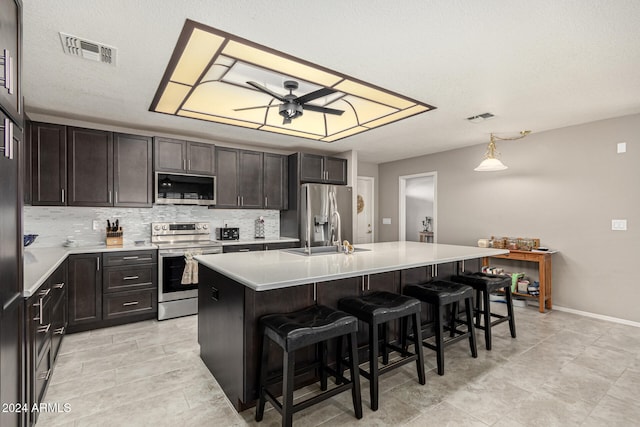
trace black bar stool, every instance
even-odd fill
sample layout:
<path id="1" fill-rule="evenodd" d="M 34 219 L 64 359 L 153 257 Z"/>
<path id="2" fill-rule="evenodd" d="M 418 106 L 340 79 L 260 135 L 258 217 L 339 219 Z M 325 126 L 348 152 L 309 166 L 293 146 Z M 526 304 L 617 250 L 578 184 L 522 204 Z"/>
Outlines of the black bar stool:
<path id="1" fill-rule="evenodd" d="M 498 275 L 494 275 L 483 273 L 467 273 L 465 272 L 460 275 L 450 277 L 452 281 L 470 286 L 476 291 L 475 322 L 475 326 L 479 329 L 484 330 L 485 344 L 487 350 L 491 350 L 492 346 L 491 331 L 492 327 L 503 322 L 508 321 L 512 338 L 516 338 L 516 330 L 511 290 L 512 280 L 510 276 Z M 503 290 L 506 298 L 507 312 L 507 316 L 502 315 L 490 312 L 490 293 L 499 290 Z M 481 313 L 483 316 L 484 325 L 481 324 Z M 491 321 L 492 316 L 498 320 Z"/>
<path id="2" fill-rule="evenodd" d="M 437 357 L 437 371 L 439 375 L 444 375 L 444 347 L 468 337 L 472 357 L 477 358 L 477 348 L 474 329 L 472 311 L 473 289 L 469 286 L 442 280 L 437 280 L 426 283 L 406 286 L 402 292 L 406 295 L 414 297 L 431 305 L 434 310 L 435 332 L 435 346 L 423 340 L 422 342 L 424 346 L 436 351 Z M 459 302 L 465 302 L 466 321 L 459 320 L 457 316 Z M 448 325 L 444 326 L 445 307 L 451 305 L 451 315 Z M 450 339 L 444 340 L 443 333 L 446 328 L 450 333 Z M 467 324 L 466 331 L 457 329 L 458 324 Z"/>
<path id="3" fill-rule="evenodd" d="M 358 323 L 356 318 L 343 312 L 320 305 L 315 305 L 293 313 L 265 315 L 259 321 L 263 333 L 260 372 L 259 377 L 259 397 L 256 409 L 255 421 L 262 421 L 266 399 L 270 402 L 281 415 L 283 426 L 291 426 L 294 413 L 325 400 L 346 390 L 351 389 L 354 408 L 356 418 L 362 418 L 362 409 L 360 389 L 356 335 Z M 306 372 L 312 369 L 319 369 L 322 393 L 294 405 L 293 400 L 295 368 L 294 351 L 312 345 L 317 345 L 320 361 L 296 372 L 299 373 Z M 341 373 L 327 366 L 326 341 L 335 338 L 341 340 L 343 336 L 347 336 L 349 347 L 348 351 L 351 380 L 344 378 Z M 268 358 L 270 340 L 283 349 L 283 375 L 268 379 Z M 266 386 L 277 383 L 282 379 L 282 405 Z M 331 390 L 327 390 L 327 373 L 332 374 L 340 384 Z"/>
<path id="4" fill-rule="evenodd" d="M 358 319 L 367 323 L 369 327 L 369 373 L 362 368 L 359 373 L 370 381 L 371 410 L 378 410 L 379 391 L 378 380 L 379 376 L 391 370 L 411 362 L 415 361 L 420 385 L 425 383 L 425 377 L 423 353 L 421 344 L 416 340 L 415 350 L 412 354 L 406 350 L 405 340 L 408 334 L 407 326 L 408 320 L 412 317 L 413 331 L 413 337 L 419 336 L 420 314 L 421 303 L 417 299 L 389 292 L 379 291 L 356 297 L 348 297 L 340 299 L 338 303 L 338 308 L 357 317 Z M 388 328 L 389 322 L 401 318 L 401 345 L 393 345 L 388 342 Z M 389 364 L 389 349 L 399 352 L 403 357 Z M 382 350 L 384 367 L 379 368 L 378 363 L 379 350 Z M 382 336 L 382 348 L 379 347 L 379 331 Z"/>

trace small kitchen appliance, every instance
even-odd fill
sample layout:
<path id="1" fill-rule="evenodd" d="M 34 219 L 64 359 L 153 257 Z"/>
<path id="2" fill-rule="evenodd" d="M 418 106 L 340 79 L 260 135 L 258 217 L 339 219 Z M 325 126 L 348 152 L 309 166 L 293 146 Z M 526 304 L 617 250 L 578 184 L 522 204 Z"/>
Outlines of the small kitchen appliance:
<path id="1" fill-rule="evenodd" d="M 219 240 L 239 240 L 239 228 L 235 227 L 221 227 L 216 229 L 216 238 Z"/>

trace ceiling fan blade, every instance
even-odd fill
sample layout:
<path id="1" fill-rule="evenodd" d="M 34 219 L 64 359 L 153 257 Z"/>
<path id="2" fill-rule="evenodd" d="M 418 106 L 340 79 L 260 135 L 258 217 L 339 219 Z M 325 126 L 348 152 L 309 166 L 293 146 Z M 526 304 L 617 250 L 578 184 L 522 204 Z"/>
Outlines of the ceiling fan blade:
<path id="1" fill-rule="evenodd" d="M 336 90 L 328 88 L 322 88 L 320 89 L 301 96 L 295 99 L 294 101 L 301 104 L 311 101 L 324 96 L 330 95 L 336 92 Z"/>
<path id="2" fill-rule="evenodd" d="M 330 108 L 316 106 L 308 104 L 304 104 L 303 109 L 306 111 L 312 111 L 317 112 L 334 115 L 341 115 L 345 112 L 343 110 L 339 110 Z"/>
<path id="3" fill-rule="evenodd" d="M 275 104 L 277 105 L 266 105 L 260 106 L 248 107 L 235 109 L 232 111 L 240 111 L 256 109 L 265 108 L 277 107 L 279 105 Z"/>
<path id="4" fill-rule="evenodd" d="M 283 102 L 286 102 L 286 99 L 281 95 L 280 95 L 257 83 L 252 81 L 248 81 L 247 84 L 248 84 L 256 89 L 265 93 Z"/>

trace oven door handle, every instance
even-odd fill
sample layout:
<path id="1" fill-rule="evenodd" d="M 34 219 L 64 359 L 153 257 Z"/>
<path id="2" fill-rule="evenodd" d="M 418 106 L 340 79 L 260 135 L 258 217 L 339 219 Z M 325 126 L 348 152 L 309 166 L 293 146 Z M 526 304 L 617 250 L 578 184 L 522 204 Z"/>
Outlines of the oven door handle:
<path id="1" fill-rule="evenodd" d="M 184 256 L 189 250 L 185 251 L 184 249 L 179 249 L 181 250 L 162 250 L 158 252 L 159 257 L 176 256 Z M 195 248 L 191 250 L 200 250 L 202 251 L 202 255 L 208 255 L 213 254 L 222 253 L 222 248 L 218 248 L 214 250 L 203 250 L 199 248 Z"/>

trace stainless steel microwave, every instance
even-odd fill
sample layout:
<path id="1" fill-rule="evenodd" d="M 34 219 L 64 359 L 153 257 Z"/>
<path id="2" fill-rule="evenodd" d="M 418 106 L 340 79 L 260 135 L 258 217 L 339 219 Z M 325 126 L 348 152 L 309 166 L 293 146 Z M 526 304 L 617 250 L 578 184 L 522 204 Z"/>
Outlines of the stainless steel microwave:
<path id="1" fill-rule="evenodd" d="M 162 204 L 189 205 L 200 205 L 207 206 L 216 204 L 216 180 L 214 176 L 195 175 L 185 174 L 176 174 L 161 172 L 156 172 L 155 177 L 155 204 Z"/>

